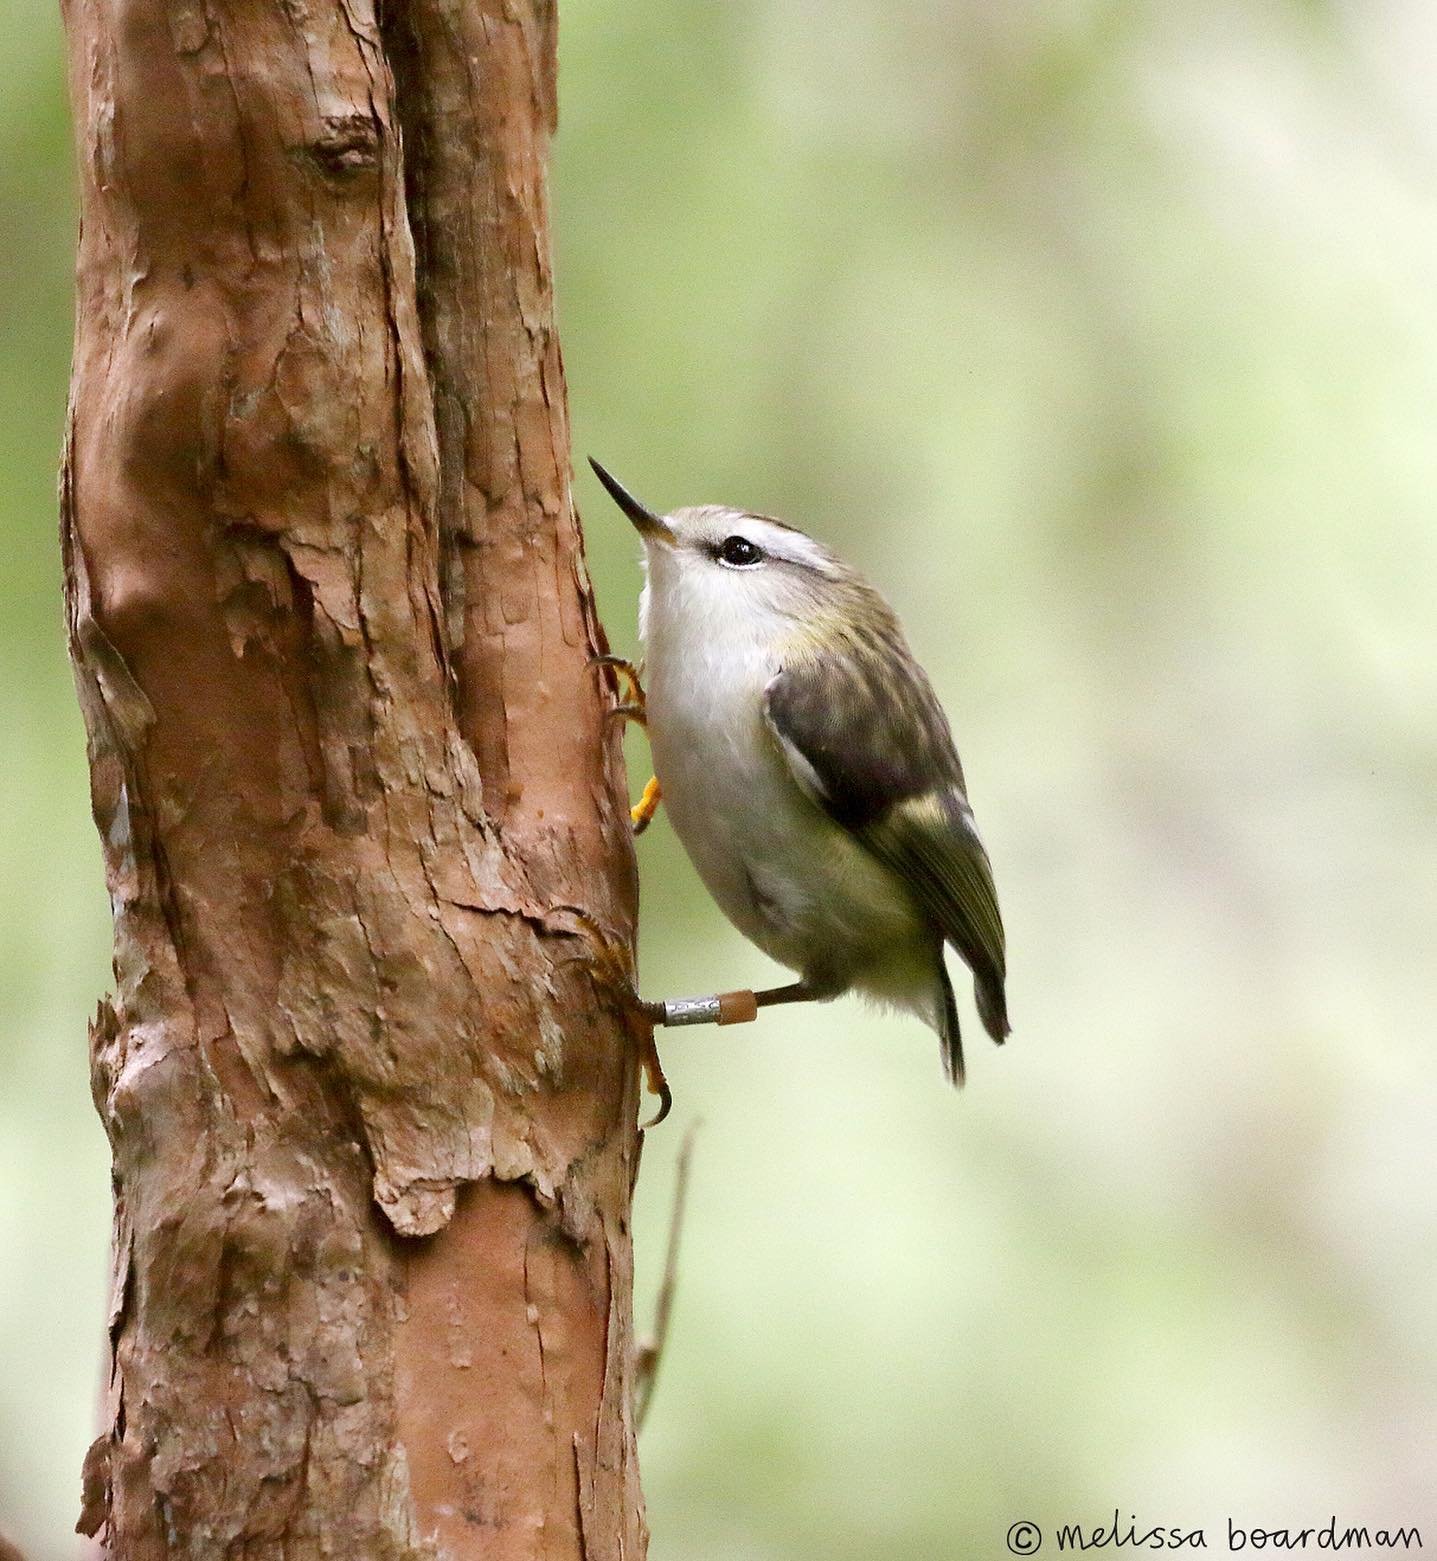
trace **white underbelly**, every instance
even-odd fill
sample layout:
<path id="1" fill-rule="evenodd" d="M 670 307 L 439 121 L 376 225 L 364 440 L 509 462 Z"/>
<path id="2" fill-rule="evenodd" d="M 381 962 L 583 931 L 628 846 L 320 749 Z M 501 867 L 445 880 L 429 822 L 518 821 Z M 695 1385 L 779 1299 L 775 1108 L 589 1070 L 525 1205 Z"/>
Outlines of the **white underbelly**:
<path id="1" fill-rule="evenodd" d="M 865 972 L 928 949 L 932 940 L 901 881 L 802 793 L 764 722 L 757 693 L 736 690 L 726 699 L 715 686 L 671 689 L 660 675 L 650 681 L 649 732 L 655 767 L 672 825 L 713 898 L 738 929 L 778 962 L 807 975 L 824 974 L 859 982 Z"/>

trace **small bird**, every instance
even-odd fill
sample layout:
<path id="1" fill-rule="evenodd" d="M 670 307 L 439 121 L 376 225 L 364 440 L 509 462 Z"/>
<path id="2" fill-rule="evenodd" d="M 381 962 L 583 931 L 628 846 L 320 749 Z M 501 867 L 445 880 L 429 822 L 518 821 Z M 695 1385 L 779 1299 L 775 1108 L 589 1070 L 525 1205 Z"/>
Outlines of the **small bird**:
<path id="1" fill-rule="evenodd" d="M 647 692 L 626 662 L 636 698 L 622 708 L 646 724 L 656 773 L 634 815 L 641 826 L 661 795 L 680 841 L 719 907 L 746 937 L 801 979 L 766 991 L 643 1005 L 657 1023 L 735 1022 L 771 1004 L 830 999 L 850 990 L 918 1016 L 938 1034 L 947 1076 L 961 1085 L 964 1061 L 957 1007 L 943 956 L 950 942 L 972 970 L 977 1013 L 994 1042 L 1009 1034 L 1005 995 L 1005 942 L 990 862 L 977 832 L 948 722 L 891 609 L 871 585 L 821 543 L 781 520 L 711 504 L 658 515 L 591 459 L 597 477 L 643 538 L 647 578 L 639 611 Z"/>

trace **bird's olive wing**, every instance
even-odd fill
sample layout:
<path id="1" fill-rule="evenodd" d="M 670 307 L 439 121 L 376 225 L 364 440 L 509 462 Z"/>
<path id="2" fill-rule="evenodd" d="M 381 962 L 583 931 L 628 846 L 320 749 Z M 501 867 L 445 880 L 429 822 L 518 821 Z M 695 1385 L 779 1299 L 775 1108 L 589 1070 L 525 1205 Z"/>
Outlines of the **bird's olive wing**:
<path id="1" fill-rule="evenodd" d="M 768 683 L 765 693 L 765 713 L 803 788 L 840 824 L 858 834 L 887 814 L 896 803 L 954 786 L 963 794 L 962 771 L 944 713 L 926 676 L 899 639 L 874 635 L 847 643 L 837 652 L 794 659 Z"/>
<path id="2" fill-rule="evenodd" d="M 991 867 L 967 802 L 961 768 L 942 709 L 921 668 L 906 654 L 882 654 L 879 646 L 867 653 L 805 659 L 785 668 L 766 686 L 765 717 L 801 789 L 900 877 L 975 973 L 984 1024 L 1000 1040 L 1007 1028 L 1003 1005 L 1005 943 Z"/>

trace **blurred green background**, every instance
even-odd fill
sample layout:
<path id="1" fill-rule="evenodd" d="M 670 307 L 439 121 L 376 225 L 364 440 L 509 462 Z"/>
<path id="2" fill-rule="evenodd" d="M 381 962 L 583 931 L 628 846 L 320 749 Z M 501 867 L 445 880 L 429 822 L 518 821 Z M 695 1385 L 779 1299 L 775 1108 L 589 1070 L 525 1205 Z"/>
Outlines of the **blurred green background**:
<path id="1" fill-rule="evenodd" d="M 1009 921 L 1015 1038 L 997 1053 L 970 1021 L 970 1088 L 947 1091 L 931 1034 L 847 1002 L 666 1042 L 677 1116 L 647 1143 L 640 1198 L 641 1317 L 651 1311 L 682 1127 L 702 1114 L 677 1313 L 643 1452 L 655 1557 L 997 1558 L 1008 1524 L 1135 1514 L 1141 1523 L 1238 1524 L 1417 1523 L 1437 1543 L 1437 1097 L 1433 1066 L 1437 845 L 1437 13 L 1428 0 L 834 0 L 820 8 L 794 0 L 565 0 L 555 202 L 560 308 L 576 438 L 659 508 L 719 498 L 793 518 L 865 566 L 897 604 L 952 713 Z M 49 0 L 8 0 L 0 107 L 0 680 L 0 1522 L 37 1561 L 73 1556 L 81 1454 L 91 1434 L 108 1230 L 107 1153 L 86 1091 L 85 1022 L 108 979 L 107 910 L 60 615 L 53 489 L 70 343 L 71 174 L 58 19 Z M 725 927 L 662 822 L 643 840 L 645 988 L 665 995 L 772 980 L 772 969 Z M 631 648 L 638 575 L 634 538 L 585 471 L 579 486 L 601 607 L 617 646 Z"/>

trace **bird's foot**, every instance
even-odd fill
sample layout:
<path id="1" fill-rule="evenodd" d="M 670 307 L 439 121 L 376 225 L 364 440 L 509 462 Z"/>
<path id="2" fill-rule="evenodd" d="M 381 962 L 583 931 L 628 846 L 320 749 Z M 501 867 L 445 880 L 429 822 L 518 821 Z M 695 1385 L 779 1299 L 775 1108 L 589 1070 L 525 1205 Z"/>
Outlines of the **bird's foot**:
<path id="1" fill-rule="evenodd" d="M 757 991 L 742 989 L 707 996 L 662 1000 L 646 1000 L 632 993 L 635 1008 L 645 1021 L 645 1045 L 642 1057 L 649 1089 L 660 1097 L 661 1105 L 658 1114 L 646 1126 L 655 1126 L 668 1115 L 672 1099 L 657 1051 L 653 1033 L 657 1027 L 682 1027 L 707 1024 L 724 1026 L 755 1021 L 761 1007 L 820 999 L 834 994 L 803 981 L 798 981 L 784 986 Z"/>
<path id="2" fill-rule="evenodd" d="M 612 936 L 600 923 L 583 912 L 571 911 L 590 938 L 595 964 L 603 977 L 603 985 L 619 993 L 624 1006 L 639 1016 L 642 1022 L 636 1027 L 639 1039 L 639 1058 L 648 1088 L 660 1101 L 655 1117 L 640 1125 L 644 1128 L 656 1126 L 670 1114 L 673 1099 L 654 1040 L 655 1011 L 663 1006 L 646 1002 L 637 995 L 632 950 L 628 945 Z"/>
<path id="3" fill-rule="evenodd" d="M 612 655 L 604 655 L 594 659 L 592 665 L 609 668 L 628 683 L 627 696 L 612 708 L 611 714 L 625 720 L 630 720 L 646 728 L 648 723 L 646 695 L 641 680 L 641 667 L 625 658 Z M 635 835 L 642 834 L 652 821 L 662 800 L 658 779 L 651 776 L 645 787 L 640 800 L 630 808 L 631 822 Z"/>
<path id="4" fill-rule="evenodd" d="M 640 1058 L 648 1090 L 659 1099 L 659 1107 L 653 1117 L 640 1125 L 645 1131 L 662 1123 L 670 1113 L 673 1101 L 672 1092 L 666 1078 L 655 1040 L 654 1028 L 651 1023 L 642 1027 L 643 1040 Z M 640 1004 L 645 1008 L 650 1005 Z"/>
<path id="5" fill-rule="evenodd" d="M 655 1116 L 642 1125 L 645 1129 L 656 1126 L 668 1116 L 672 1104 L 672 1094 L 663 1069 L 655 1038 L 655 1031 L 658 1026 L 672 1027 L 711 1023 L 723 1025 L 752 1021 L 757 1016 L 758 1006 L 755 994 L 747 989 L 706 997 L 650 1001 L 634 995 L 634 1005 L 644 1021 L 641 1060 L 649 1090 L 660 1099 L 660 1107 Z"/>
<path id="6" fill-rule="evenodd" d="M 640 835 L 646 830 L 656 814 L 662 799 L 660 784 L 657 778 L 651 776 L 645 787 L 639 802 L 633 805 L 630 810 L 631 822 L 635 836 Z"/>
<path id="7" fill-rule="evenodd" d="M 593 659 L 591 665 L 610 669 L 627 682 L 628 686 L 625 697 L 614 708 L 612 713 L 624 719 L 632 720 L 641 725 L 647 726 L 646 696 L 641 679 L 641 667 L 626 658 L 606 654 Z"/>

